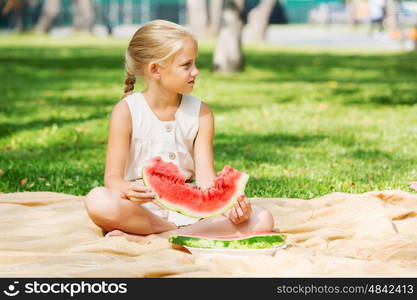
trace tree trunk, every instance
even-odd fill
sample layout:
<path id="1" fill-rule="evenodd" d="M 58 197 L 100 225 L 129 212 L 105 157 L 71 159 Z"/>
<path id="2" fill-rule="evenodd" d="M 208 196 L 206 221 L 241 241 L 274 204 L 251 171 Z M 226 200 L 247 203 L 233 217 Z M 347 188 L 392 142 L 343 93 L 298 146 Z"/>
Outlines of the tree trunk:
<path id="1" fill-rule="evenodd" d="M 347 10 L 348 16 L 348 22 L 350 26 L 354 27 L 358 25 L 360 17 L 359 19 L 360 12 L 359 14 L 360 6 L 360 0 L 347 0 L 346 3 Z"/>
<path id="2" fill-rule="evenodd" d="M 398 20 L 395 8 L 395 1 L 393 0 L 387 0 L 386 3 L 386 9 L 385 24 L 384 24 L 386 28 L 390 34 L 394 34 L 398 32 Z"/>
<path id="3" fill-rule="evenodd" d="M 25 10 L 24 12 L 25 7 L 21 7 L 23 8 L 19 8 L 16 12 L 16 28 L 19 33 L 23 33 L 25 30 L 24 18 Z"/>
<path id="4" fill-rule="evenodd" d="M 52 27 L 53 23 L 58 15 L 60 10 L 60 0 L 45 0 L 40 17 L 39 18 L 35 27 L 35 32 L 40 33 L 45 33 L 49 32 Z"/>
<path id="5" fill-rule="evenodd" d="M 269 22 L 269 20 L 277 0 L 262 0 L 259 4 L 250 11 L 248 15 L 247 36 L 248 41 L 253 42 L 264 41 L 266 37 L 266 33 Z"/>
<path id="6" fill-rule="evenodd" d="M 124 20 L 124 24 L 132 24 L 133 22 L 133 1 L 131 0 L 125 0 L 123 3 L 123 10 Z"/>
<path id="7" fill-rule="evenodd" d="M 190 27 L 192 32 L 197 39 L 203 38 L 206 36 L 208 19 L 207 14 L 207 6 L 205 0 L 187 0 L 187 22 Z"/>
<path id="8" fill-rule="evenodd" d="M 15 26 L 18 32 L 22 33 L 25 30 L 24 17 L 27 4 L 27 1 L 23 0 L 7 0 L 2 10 L 2 15 L 4 16 L 10 14 L 8 13 L 13 13 L 16 21 Z"/>
<path id="9" fill-rule="evenodd" d="M 91 0 L 73 0 L 74 13 L 73 16 L 73 27 L 75 31 L 87 33 L 91 32 L 94 24 L 94 9 L 93 4 Z"/>
<path id="10" fill-rule="evenodd" d="M 226 73 L 236 72 L 242 70 L 244 65 L 244 60 L 242 50 L 241 40 L 243 24 L 243 14 L 244 0 L 225 0 L 220 31 L 214 55 L 214 71 Z"/>
<path id="11" fill-rule="evenodd" d="M 210 5 L 210 20 L 209 31 L 210 35 L 215 36 L 219 34 L 221 23 L 222 14 L 223 0 L 211 0 Z"/>

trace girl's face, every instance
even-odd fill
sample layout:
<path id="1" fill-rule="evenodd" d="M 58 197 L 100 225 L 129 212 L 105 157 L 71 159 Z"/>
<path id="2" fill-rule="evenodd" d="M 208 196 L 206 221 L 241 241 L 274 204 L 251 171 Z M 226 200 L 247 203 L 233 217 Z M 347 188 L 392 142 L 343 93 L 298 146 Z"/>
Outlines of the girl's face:
<path id="1" fill-rule="evenodd" d="M 160 81 L 163 86 L 170 91 L 180 94 L 187 94 L 192 92 L 196 79 L 199 74 L 199 72 L 196 66 L 196 59 L 198 54 L 198 50 L 197 45 L 194 41 L 190 39 L 184 40 L 184 45 L 174 56 L 169 64 L 165 67 L 160 69 L 160 75 L 161 73 Z"/>

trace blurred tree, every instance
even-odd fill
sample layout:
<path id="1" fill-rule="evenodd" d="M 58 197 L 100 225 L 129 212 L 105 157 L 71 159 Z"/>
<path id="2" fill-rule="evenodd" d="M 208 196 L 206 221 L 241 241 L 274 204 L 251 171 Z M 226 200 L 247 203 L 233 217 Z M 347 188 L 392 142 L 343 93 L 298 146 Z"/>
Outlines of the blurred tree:
<path id="1" fill-rule="evenodd" d="M 208 21 L 206 0 L 187 0 L 186 5 L 187 3 L 187 22 L 191 29 L 191 30 L 197 39 L 203 38 L 206 36 L 207 32 Z"/>
<path id="2" fill-rule="evenodd" d="M 242 51 L 241 39 L 243 24 L 243 16 L 244 0 L 224 0 L 224 5 L 222 15 L 222 19 L 219 36 L 215 47 L 213 66 L 214 71 L 227 73 L 240 71 L 244 65 L 244 59 Z"/>
<path id="3" fill-rule="evenodd" d="M 24 22 L 24 18 L 25 10 L 27 5 L 26 0 L 7 0 L 2 10 L 2 15 L 5 16 L 9 14 L 14 12 L 15 16 L 16 22 L 15 26 L 18 32 L 23 32 L 25 29 Z"/>
<path id="4" fill-rule="evenodd" d="M 44 4 L 43 5 L 40 17 L 39 17 L 36 25 L 35 26 L 35 32 L 40 33 L 45 33 L 49 32 L 52 27 L 53 24 L 59 13 L 61 6 L 60 0 L 45 0 Z"/>
<path id="5" fill-rule="evenodd" d="M 215 36 L 219 34 L 221 22 L 223 4 L 223 0 L 211 0 L 210 3 L 210 19 L 209 17 L 210 22 L 209 27 L 209 31 L 210 35 Z"/>
<path id="6" fill-rule="evenodd" d="M 91 0 L 73 0 L 74 13 L 73 14 L 73 27 L 75 31 L 80 32 L 88 33 L 92 31 L 92 28 L 94 24 L 94 9 L 93 4 Z"/>
<path id="7" fill-rule="evenodd" d="M 353 26 L 357 26 L 359 23 L 360 19 L 360 15 L 361 1 L 359 0 L 347 0 L 345 1 L 348 14 L 348 19 L 349 25 Z"/>
<path id="8" fill-rule="evenodd" d="M 389 33 L 395 35 L 395 33 L 399 31 L 398 15 L 396 9 L 396 5 L 395 0 L 386 0 L 386 5 L 385 26 Z"/>
<path id="9" fill-rule="evenodd" d="M 273 9 L 276 3 L 276 0 L 261 0 L 259 4 L 249 11 L 248 15 L 247 34 L 247 39 L 251 42 L 264 41 L 266 36 L 266 32 Z"/>

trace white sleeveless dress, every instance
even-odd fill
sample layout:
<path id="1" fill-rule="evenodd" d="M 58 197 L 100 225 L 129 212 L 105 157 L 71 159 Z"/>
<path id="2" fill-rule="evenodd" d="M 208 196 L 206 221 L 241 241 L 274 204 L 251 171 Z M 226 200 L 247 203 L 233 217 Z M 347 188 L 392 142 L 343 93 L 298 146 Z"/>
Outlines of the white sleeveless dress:
<path id="1" fill-rule="evenodd" d="M 171 162 L 177 165 L 182 173 L 192 180 L 195 179 L 195 175 L 193 151 L 194 141 L 197 134 L 201 101 L 193 96 L 185 94 L 183 95 L 179 106 L 176 112 L 174 121 L 160 121 L 149 106 L 142 93 L 136 92 L 126 97 L 124 100 L 128 105 L 130 110 L 132 121 L 132 130 L 129 156 L 125 170 L 125 180 L 133 181 L 140 179 L 143 165 L 146 160 L 159 155 L 164 161 Z M 163 209 L 151 202 L 141 205 L 156 214 L 171 222 L 173 222 L 178 226 L 188 225 L 197 222 L 199 218 L 194 218 Z"/>

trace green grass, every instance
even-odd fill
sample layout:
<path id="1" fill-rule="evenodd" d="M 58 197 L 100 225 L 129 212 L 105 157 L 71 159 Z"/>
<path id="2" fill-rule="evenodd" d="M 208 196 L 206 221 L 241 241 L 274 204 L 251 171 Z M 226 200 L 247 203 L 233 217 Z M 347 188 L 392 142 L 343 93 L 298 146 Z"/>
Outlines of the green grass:
<path id="1" fill-rule="evenodd" d="M 251 175 L 246 191 L 248 197 L 292 197 L 308 199 L 335 191 L 357 193 L 374 190 L 399 189 L 410 191 L 407 183 L 417 180 L 417 55 L 412 53 L 390 52 L 352 52 L 292 49 L 269 46 L 245 46 L 246 68 L 244 72 L 234 75 L 217 75 L 211 73 L 213 43 L 201 44 L 199 61 L 200 77 L 193 94 L 207 102 L 214 111 L 216 120 L 215 151 L 215 166 L 219 171 L 226 163 Z M 72 38 L 62 40 L 24 36 L 1 38 L 0 46 L 0 191 L 4 193 L 22 191 L 51 191 L 82 195 L 94 187 L 103 184 L 108 118 L 113 106 L 120 98 L 124 82 L 123 55 L 127 40 Z"/>

